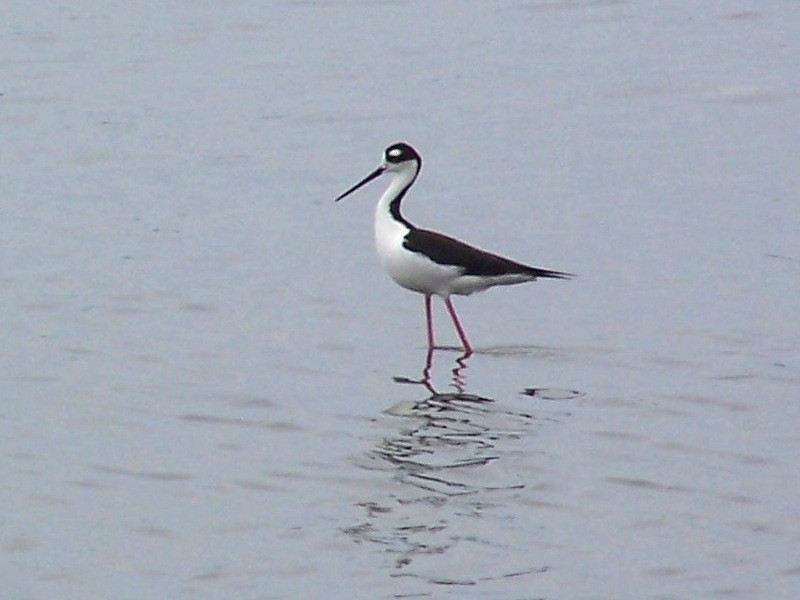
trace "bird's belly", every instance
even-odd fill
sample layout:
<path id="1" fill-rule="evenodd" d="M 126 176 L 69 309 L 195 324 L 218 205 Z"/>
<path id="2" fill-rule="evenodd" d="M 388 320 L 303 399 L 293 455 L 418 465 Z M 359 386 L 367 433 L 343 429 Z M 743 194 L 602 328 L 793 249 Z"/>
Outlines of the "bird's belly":
<path id="1" fill-rule="evenodd" d="M 379 247 L 378 252 L 382 265 L 396 283 L 405 288 L 419 293 L 446 296 L 452 294 L 451 285 L 461 276 L 461 269 L 454 266 L 437 264 L 421 254 L 410 252 L 400 247 L 389 249 Z"/>

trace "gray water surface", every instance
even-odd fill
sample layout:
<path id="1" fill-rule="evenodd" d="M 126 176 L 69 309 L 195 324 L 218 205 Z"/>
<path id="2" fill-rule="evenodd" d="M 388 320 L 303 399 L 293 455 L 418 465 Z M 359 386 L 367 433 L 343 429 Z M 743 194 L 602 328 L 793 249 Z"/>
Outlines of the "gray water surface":
<path id="1" fill-rule="evenodd" d="M 800 117 L 800 5 L 790 0 L 554 2 L 74 2 L 11 2 L 0 24 L 0 393 L 0 596 L 10 599 L 534 598 L 573 599 L 797 598 L 800 593 L 800 235 L 798 136 Z M 408 219 L 531 264 L 578 273 L 575 281 L 543 281 L 454 300 L 478 352 L 466 360 L 447 348 L 426 356 L 422 298 L 396 287 L 380 269 L 372 249 L 372 210 L 385 182 L 377 182 L 337 205 L 332 199 L 376 166 L 385 146 L 399 139 L 412 143 L 424 154 L 425 170 L 403 206 Z M 447 346 L 458 341 L 442 306 L 435 304 L 438 339 Z"/>

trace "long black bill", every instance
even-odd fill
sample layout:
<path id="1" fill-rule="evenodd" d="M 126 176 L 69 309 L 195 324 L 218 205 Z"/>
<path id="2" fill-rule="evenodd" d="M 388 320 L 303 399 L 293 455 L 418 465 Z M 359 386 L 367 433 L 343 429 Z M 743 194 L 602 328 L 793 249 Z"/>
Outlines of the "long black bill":
<path id="1" fill-rule="evenodd" d="M 339 196 L 334 200 L 337 202 L 339 201 L 379 176 L 385 171 L 385 166 L 381 165 L 376 170 L 371 173 L 361 181 Z"/>

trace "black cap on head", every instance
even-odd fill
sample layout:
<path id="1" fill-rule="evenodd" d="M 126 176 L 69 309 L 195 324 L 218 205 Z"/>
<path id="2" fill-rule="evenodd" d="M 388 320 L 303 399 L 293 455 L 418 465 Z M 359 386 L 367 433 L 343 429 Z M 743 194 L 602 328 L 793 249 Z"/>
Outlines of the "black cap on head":
<path id="1" fill-rule="evenodd" d="M 402 142 L 397 142 L 386 148 L 384 155 L 386 162 L 396 164 L 412 160 L 414 160 L 421 163 L 421 158 L 418 152 L 413 147 L 406 143 Z"/>

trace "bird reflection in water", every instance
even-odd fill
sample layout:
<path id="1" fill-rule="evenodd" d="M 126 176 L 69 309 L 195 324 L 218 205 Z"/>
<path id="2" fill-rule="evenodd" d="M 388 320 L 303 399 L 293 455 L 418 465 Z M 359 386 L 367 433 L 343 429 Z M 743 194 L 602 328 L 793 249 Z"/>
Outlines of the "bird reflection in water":
<path id="1" fill-rule="evenodd" d="M 411 419 L 394 436 L 383 440 L 373 451 L 373 456 L 387 462 L 396 468 L 396 477 L 401 481 L 427 491 L 449 495 L 474 494 L 481 490 L 524 488 L 521 482 L 496 481 L 474 470 L 500 458 L 498 447 L 505 440 L 517 439 L 529 430 L 529 422 L 535 418 L 532 413 L 502 408 L 493 398 L 466 393 L 466 372 L 470 355 L 463 354 L 456 358 L 452 369 L 450 386 L 454 391 L 438 392 L 433 385 L 432 376 L 434 349 L 428 349 L 420 380 L 395 377 L 397 383 L 421 385 L 431 394 L 420 400 L 402 402 L 385 411 L 389 415 Z"/>
<path id="2" fill-rule="evenodd" d="M 484 524 L 483 516 L 495 519 L 513 515 L 526 482 L 524 472 L 508 466 L 497 468 L 504 458 L 524 452 L 527 444 L 523 439 L 533 433 L 534 414 L 522 409 L 531 401 L 523 395 L 504 402 L 466 392 L 467 356 L 458 356 L 450 372 L 452 391 L 437 392 L 431 378 L 433 351 L 428 351 L 420 379 L 396 378 L 399 383 L 418 385 L 427 391 L 426 398 L 401 402 L 384 412 L 400 420 L 380 420 L 380 425 L 390 429 L 365 457 L 364 469 L 390 474 L 394 484 L 358 504 L 366 511 L 362 522 L 345 530 L 356 542 L 372 542 L 380 548 L 403 575 L 435 583 L 475 585 L 480 582 L 541 572 L 545 568 L 534 560 L 506 564 L 498 554 L 501 543 Z M 468 552 L 474 560 L 470 565 L 433 558 L 451 553 Z M 426 572 L 412 570 L 412 564 Z"/>
<path id="3" fill-rule="evenodd" d="M 432 395 L 439 395 L 432 383 L 431 374 L 435 349 L 429 348 L 426 354 L 426 358 L 420 379 L 414 379 L 397 376 L 392 379 L 397 383 L 408 384 L 419 384 L 424 386 Z M 468 360 L 472 356 L 472 352 L 461 354 L 455 361 L 455 366 L 451 371 L 452 377 L 452 381 L 451 385 L 458 393 L 463 394 L 466 390 L 466 372 Z"/>

